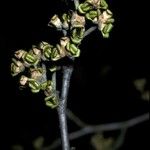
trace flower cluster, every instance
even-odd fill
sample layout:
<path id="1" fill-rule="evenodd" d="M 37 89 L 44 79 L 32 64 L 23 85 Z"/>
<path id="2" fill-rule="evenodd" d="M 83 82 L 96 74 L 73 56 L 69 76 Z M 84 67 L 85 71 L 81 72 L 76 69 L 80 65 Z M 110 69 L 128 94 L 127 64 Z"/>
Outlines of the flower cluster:
<path id="1" fill-rule="evenodd" d="M 48 26 L 53 27 L 60 31 L 63 31 L 64 35 L 65 36 L 61 37 L 59 43 L 55 45 L 55 46 L 43 41 L 37 46 L 33 45 L 31 49 L 28 52 L 22 49 L 15 52 L 14 57 L 11 64 L 11 73 L 13 77 L 27 70 L 25 75 L 21 75 L 20 80 L 20 85 L 24 87 L 30 87 L 32 93 L 37 93 L 42 90 L 46 96 L 45 100 L 47 105 L 53 108 L 57 106 L 58 102 L 57 103 L 57 98 L 56 89 L 54 90 L 52 81 L 47 79 L 45 61 L 56 61 L 60 59 L 65 57 L 74 58 L 80 56 L 80 51 L 79 46 L 81 42 L 84 37 L 86 29 L 86 21 L 89 20 L 93 23 L 97 24 L 97 28 L 102 32 L 103 37 L 108 38 L 111 30 L 113 26 L 114 19 L 112 17 L 112 12 L 108 8 L 108 6 L 105 0 L 86 0 L 85 2 L 78 5 L 76 11 L 72 11 L 68 13 L 64 13 L 61 17 L 55 14 L 49 21 Z M 52 71 L 58 70 L 54 68 L 49 69 Z"/>
<path id="2" fill-rule="evenodd" d="M 49 51 L 52 47 L 47 43 L 45 42 L 41 42 L 39 46 L 41 48 L 37 48 L 36 46 L 31 47 L 33 48 L 28 52 L 24 50 L 19 50 L 15 52 L 14 57 L 12 60 L 11 67 L 11 72 L 12 76 L 15 76 L 23 72 L 25 73 L 21 75 L 20 78 L 19 82 L 21 87 L 29 87 L 33 93 L 37 93 L 43 90 L 46 97 L 45 98 L 46 105 L 52 108 L 55 108 L 58 104 L 58 102 L 56 92 L 53 87 L 53 84 L 51 80 L 47 80 L 46 67 L 43 62 L 43 61 L 48 59 L 49 57 Z"/>
<path id="3" fill-rule="evenodd" d="M 64 31 L 69 34 L 67 37 L 64 37 L 60 39 L 60 43 L 61 47 L 59 48 L 62 54 L 60 57 L 68 56 L 69 57 L 79 57 L 80 53 L 80 51 L 79 46 L 83 38 L 85 31 L 85 17 L 83 16 L 81 16 L 75 12 L 71 12 L 73 13 L 71 15 L 63 14 L 59 19 L 59 16 L 58 15 L 54 15 L 51 19 L 48 25 L 50 26 L 54 26 L 57 30 L 61 30 Z"/>
<path id="4" fill-rule="evenodd" d="M 85 18 L 91 21 L 95 24 L 98 24 L 98 28 L 101 32 L 104 38 L 108 38 L 109 37 L 109 33 L 113 27 L 113 24 L 112 24 L 114 21 L 112 12 L 108 9 L 108 5 L 105 0 L 86 0 L 85 2 L 80 4 L 78 8 L 79 13 L 86 16 L 85 17 Z"/>

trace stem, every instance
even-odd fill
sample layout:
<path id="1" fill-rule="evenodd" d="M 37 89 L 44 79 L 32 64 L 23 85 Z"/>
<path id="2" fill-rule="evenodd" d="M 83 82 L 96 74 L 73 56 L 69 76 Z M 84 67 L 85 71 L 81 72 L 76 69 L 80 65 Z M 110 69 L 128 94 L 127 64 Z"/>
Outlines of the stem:
<path id="1" fill-rule="evenodd" d="M 52 76 L 53 86 L 53 87 L 56 92 L 56 72 L 54 72 Z"/>
<path id="2" fill-rule="evenodd" d="M 59 118 L 59 121 L 61 133 L 62 147 L 63 150 L 70 150 L 70 147 L 68 135 L 68 130 L 67 126 L 66 113 L 67 99 L 68 93 L 70 82 L 71 74 L 72 76 L 73 67 L 63 67 L 63 77 L 62 90 L 61 97 L 59 101 L 59 105 L 57 109 Z"/>

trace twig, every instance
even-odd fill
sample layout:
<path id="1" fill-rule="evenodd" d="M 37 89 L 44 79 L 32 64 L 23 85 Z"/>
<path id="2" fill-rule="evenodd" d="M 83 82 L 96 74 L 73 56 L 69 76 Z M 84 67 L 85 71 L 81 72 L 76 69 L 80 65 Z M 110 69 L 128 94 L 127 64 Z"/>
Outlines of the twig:
<path id="1" fill-rule="evenodd" d="M 68 135 L 67 123 L 66 118 L 66 111 L 67 99 L 69 87 L 71 75 L 73 70 L 73 67 L 63 67 L 63 80 L 61 94 L 61 98 L 59 100 L 59 105 L 57 109 L 59 118 L 59 121 L 61 133 L 62 147 L 63 150 L 69 150 L 70 148 L 69 140 Z"/>
<path id="2" fill-rule="evenodd" d="M 73 132 L 69 134 L 69 139 L 72 140 L 73 140 L 86 135 L 89 134 L 102 132 L 106 131 L 121 130 L 127 129 L 136 125 L 145 121 L 149 120 L 149 113 L 145 113 L 147 114 L 144 114 L 140 116 L 130 119 L 126 121 L 120 122 L 112 123 L 97 125 L 89 126 L 85 127 L 80 130 Z M 60 144 L 60 139 L 55 140 L 50 146 L 49 146 L 42 150 L 52 150 L 58 147 L 61 143 Z"/>
<path id="3" fill-rule="evenodd" d="M 97 26 L 92 26 L 94 27 L 90 27 L 84 34 L 84 38 L 88 35 L 90 34 L 97 29 Z"/>
<path id="4" fill-rule="evenodd" d="M 71 0 L 74 1 L 75 8 L 77 11 L 77 9 L 79 5 L 79 0 Z"/>
<path id="5" fill-rule="evenodd" d="M 146 114 L 133 118 L 127 121 L 112 123 L 98 125 L 92 126 L 88 126 L 78 131 L 76 131 L 70 134 L 69 137 L 72 140 L 78 138 L 82 136 L 84 136 L 88 134 L 100 132 L 105 131 L 110 131 L 122 129 L 131 127 L 136 125 L 147 120 L 149 120 L 149 113 L 146 113 Z"/>
<path id="6" fill-rule="evenodd" d="M 54 72 L 52 76 L 53 88 L 56 92 L 56 72 Z"/>
<path id="7" fill-rule="evenodd" d="M 71 140 L 78 138 L 85 135 L 97 132 L 104 131 L 108 131 L 117 130 L 125 128 L 128 128 L 138 124 L 149 119 L 149 113 L 146 113 L 146 114 L 136 117 L 127 121 L 112 123 L 98 125 L 92 126 L 88 126 L 78 131 L 71 133 L 70 136 L 69 136 Z"/>
<path id="8" fill-rule="evenodd" d="M 83 128 L 84 127 L 89 125 L 84 122 L 78 117 L 69 109 L 67 109 L 67 117 L 71 120 L 78 126 Z"/>
<path id="9" fill-rule="evenodd" d="M 121 129 L 121 133 L 120 134 L 117 138 L 113 146 L 112 150 L 117 150 L 123 145 L 126 134 L 127 130 L 127 128 L 123 129 Z"/>

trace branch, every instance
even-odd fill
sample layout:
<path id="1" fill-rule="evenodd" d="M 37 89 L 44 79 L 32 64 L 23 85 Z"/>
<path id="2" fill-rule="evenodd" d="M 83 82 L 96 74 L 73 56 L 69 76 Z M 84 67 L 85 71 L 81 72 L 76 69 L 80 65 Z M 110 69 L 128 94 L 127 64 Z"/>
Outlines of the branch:
<path id="1" fill-rule="evenodd" d="M 126 131 L 126 129 L 127 129 L 143 122 L 149 120 L 149 113 L 145 113 L 147 114 L 144 114 L 140 116 L 130 119 L 126 121 L 120 122 L 112 123 L 97 125 L 89 126 L 85 127 L 80 130 L 73 132 L 69 134 L 69 139 L 72 140 L 73 140 L 86 135 L 89 134 L 101 132 L 108 131 L 119 130 Z M 60 144 L 60 139 L 55 140 L 50 146 L 49 146 L 41 150 L 52 150 L 58 147 L 61 143 Z M 117 147 L 118 148 L 120 144 L 120 142 Z M 125 134 L 125 132 L 121 132 L 124 134 Z"/>
<path id="2" fill-rule="evenodd" d="M 149 120 L 149 113 L 146 113 L 146 114 L 133 118 L 127 121 L 112 123 L 98 125 L 92 126 L 88 126 L 78 131 L 76 131 L 70 134 L 69 137 L 72 140 L 78 138 L 82 136 L 84 136 L 88 134 L 100 132 L 105 131 L 110 131 L 117 130 L 121 129 L 128 128 L 132 127 L 138 124 L 147 120 Z"/>
<path id="3" fill-rule="evenodd" d="M 78 117 L 69 109 L 67 109 L 67 117 L 71 120 L 78 126 L 84 128 L 82 127 L 89 126 L 84 122 Z"/>
<path id="4" fill-rule="evenodd" d="M 84 38 L 88 35 L 90 34 L 97 29 L 97 26 L 92 26 L 94 27 L 90 27 L 84 34 Z"/>
<path id="5" fill-rule="evenodd" d="M 59 105 L 57 109 L 59 118 L 59 121 L 61 133 L 62 146 L 63 150 L 69 150 L 70 148 L 69 140 L 68 135 L 67 123 L 66 118 L 66 113 L 67 99 L 68 93 L 70 82 L 71 74 L 72 76 L 73 67 L 63 67 L 63 81 L 62 85 L 61 98 L 59 100 Z"/>

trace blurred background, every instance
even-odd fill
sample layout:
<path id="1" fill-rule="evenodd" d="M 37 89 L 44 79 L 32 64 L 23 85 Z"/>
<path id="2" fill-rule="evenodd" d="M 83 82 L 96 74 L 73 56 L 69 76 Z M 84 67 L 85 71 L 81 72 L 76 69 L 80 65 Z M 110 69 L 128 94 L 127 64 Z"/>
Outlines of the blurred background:
<path id="1" fill-rule="evenodd" d="M 80 119 L 90 124 L 99 124 L 112 122 L 123 121 L 142 114 L 148 112 L 149 100 L 149 89 L 150 65 L 148 62 L 146 51 L 148 49 L 146 46 L 146 27 L 143 23 L 144 17 L 141 4 L 136 1 L 107 0 L 110 9 L 113 12 L 115 20 L 114 26 L 109 39 L 103 39 L 100 32 L 96 31 L 83 40 L 81 47 L 81 56 L 75 60 L 74 71 L 72 77 L 68 100 L 68 108 L 74 112 Z M 12 146 L 18 144 L 23 146 L 25 150 L 33 150 L 33 141 L 41 136 L 44 138 L 44 144 L 49 145 L 55 139 L 60 136 L 59 131 L 58 119 L 56 111 L 46 107 L 43 99 L 43 95 L 39 94 L 33 94 L 26 90 L 20 90 L 18 84 L 17 78 L 12 78 L 10 74 L 10 65 L 14 52 L 19 49 L 30 49 L 33 44 L 37 44 L 41 41 L 56 42 L 63 35 L 52 28 L 47 27 L 50 18 L 55 14 L 61 14 L 66 11 L 72 5 L 70 1 L 67 6 L 63 0 L 47 1 L 24 1 L 6 1 L 0 4 L 1 8 L 0 46 L 0 70 L 1 68 L 0 81 L 1 85 L 0 90 L 1 96 L 0 101 L 1 121 L 0 125 L 1 140 L 0 149 L 5 150 L 12 149 Z M 149 120 L 129 129 L 126 135 L 124 143 L 120 149 L 125 150 L 139 149 L 148 150 L 148 130 Z M 89 135 L 70 142 L 71 146 L 75 146 L 77 150 L 94 150 L 90 140 L 92 135 Z M 69 132 L 79 129 L 75 124 L 68 120 Z M 119 133 L 117 132 L 109 132 L 104 136 L 114 137 Z M 60 78 L 57 82 L 61 82 Z"/>

